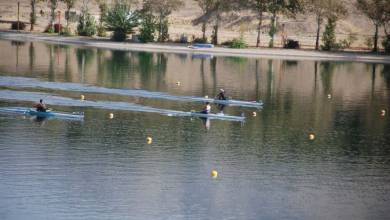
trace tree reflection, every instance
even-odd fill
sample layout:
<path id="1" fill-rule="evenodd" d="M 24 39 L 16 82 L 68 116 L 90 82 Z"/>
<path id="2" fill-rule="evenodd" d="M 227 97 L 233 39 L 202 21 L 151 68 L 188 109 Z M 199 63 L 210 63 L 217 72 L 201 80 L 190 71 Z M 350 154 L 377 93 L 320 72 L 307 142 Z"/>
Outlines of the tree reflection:
<path id="1" fill-rule="evenodd" d="M 385 64 L 385 66 L 384 64 L 381 72 L 385 82 L 387 89 L 390 89 L 390 66 L 389 64 Z"/>
<path id="2" fill-rule="evenodd" d="M 35 47 L 33 42 L 30 42 L 29 49 L 29 66 L 30 72 L 33 72 L 34 63 L 35 61 Z"/>
<path id="3" fill-rule="evenodd" d="M 336 64 L 334 62 L 330 62 L 326 61 L 327 62 L 321 62 L 320 65 L 320 72 L 322 85 L 324 90 L 324 94 L 331 94 L 332 86 L 332 78 L 334 70 Z"/>

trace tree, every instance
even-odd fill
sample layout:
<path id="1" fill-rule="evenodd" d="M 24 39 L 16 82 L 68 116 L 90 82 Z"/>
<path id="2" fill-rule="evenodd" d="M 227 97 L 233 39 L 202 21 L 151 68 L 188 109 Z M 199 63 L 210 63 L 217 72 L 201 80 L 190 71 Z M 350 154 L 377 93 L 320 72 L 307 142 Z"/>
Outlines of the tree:
<path id="1" fill-rule="evenodd" d="M 113 31 L 112 39 L 116 41 L 124 41 L 129 33 L 133 33 L 133 29 L 138 26 L 138 17 L 137 13 L 130 11 L 130 5 L 124 1 L 117 1 L 112 8 L 108 9 L 107 13 L 104 17 L 105 26 L 109 31 Z"/>
<path id="2" fill-rule="evenodd" d="M 319 38 L 321 29 L 321 25 L 326 15 L 326 1 L 322 0 L 308 0 L 305 5 L 305 11 L 306 13 L 315 15 L 316 22 L 317 26 L 316 33 L 316 37 L 315 50 L 319 50 Z"/>
<path id="3" fill-rule="evenodd" d="M 358 9 L 368 17 L 373 23 L 375 27 L 374 40 L 374 46 L 373 50 L 374 52 L 378 51 L 378 31 L 380 26 L 385 24 L 387 18 L 386 11 L 390 4 L 390 0 L 357 0 L 356 5 L 357 9 Z"/>
<path id="4" fill-rule="evenodd" d="M 141 16 L 140 33 L 140 40 L 142 43 L 153 42 L 154 40 L 154 35 L 156 28 L 157 24 L 155 16 L 153 14 L 145 12 L 141 12 Z"/>
<path id="5" fill-rule="evenodd" d="M 40 1 L 42 0 L 31 0 L 30 4 L 31 4 L 30 22 L 30 31 L 33 31 L 34 30 L 34 26 L 36 23 L 36 4 Z"/>
<path id="6" fill-rule="evenodd" d="M 336 19 L 334 18 L 328 18 L 328 22 L 325 28 L 325 30 L 323 34 L 322 40 L 324 44 L 322 45 L 322 49 L 328 51 L 336 47 L 336 39 L 335 35 Z"/>
<path id="7" fill-rule="evenodd" d="M 54 26 L 55 16 L 55 11 L 58 5 L 58 0 L 48 0 L 50 5 L 50 11 L 51 9 L 50 16 L 50 22 L 49 24 L 52 29 L 54 29 L 54 28 L 53 24 Z"/>
<path id="8" fill-rule="evenodd" d="M 70 13 L 71 8 L 73 8 L 76 2 L 76 0 L 60 0 L 63 1 L 66 5 L 66 11 L 65 13 L 66 25 L 68 28 L 69 23 Z"/>
<path id="9" fill-rule="evenodd" d="M 256 47 L 259 47 L 260 45 L 260 40 L 261 30 L 263 19 L 263 14 L 267 11 L 270 0 L 248 0 L 247 4 L 247 8 L 248 8 L 254 12 L 257 16 L 258 21 L 257 32 L 257 36 Z"/>
<path id="10" fill-rule="evenodd" d="M 89 12 L 88 6 L 89 0 L 83 0 L 83 5 L 81 9 L 81 13 L 79 18 L 79 22 L 77 27 L 77 31 L 79 35 L 84 36 L 93 36 L 96 32 L 96 24 L 94 19 Z"/>
<path id="11" fill-rule="evenodd" d="M 345 7 L 343 2 L 338 0 L 325 0 L 325 18 L 326 16 L 328 22 L 327 23 L 324 34 L 322 39 L 324 43 L 324 45 L 322 45 L 322 49 L 325 50 L 330 50 L 334 48 L 339 48 L 340 45 L 336 43 L 335 28 L 336 30 L 337 20 L 339 19 L 347 14 L 347 11 Z"/>
<path id="12" fill-rule="evenodd" d="M 202 15 L 199 17 L 193 20 L 193 24 L 196 25 L 200 23 L 202 23 L 202 37 L 203 41 L 207 42 L 206 33 L 207 24 L 210 18 L 210 11 L 213 5 L 214 0 L 194 0 L 198 2 L 198 4 L 202 11 Z"/>
<path id="13" fill-rule="evenodd" d="M 274 36 L 277 32 L 277 15 L 281 13 L 289 16 L 293 16 L 302 9 L 302 4 L 300 0 L 270 0 L 268 4 L 268 12 L 271 13 L 271 19 L 269 31 L 270 38 L 269 47 L 273 47 L 274 45 Z"/>
<path id="14" fill-rule="evenodd" d="M 166 40 L 166 36 L 163 35 L 164 32 L 168 33 L 168 16 L 174 11 L 178 9 L 184 5 L 182 4 L 184 4 L 182 0 L 144 0 L 143 3 L 143 10 L 148 11 L 157 15 L 158 19 L 158 41 L 162 42 Z"/>

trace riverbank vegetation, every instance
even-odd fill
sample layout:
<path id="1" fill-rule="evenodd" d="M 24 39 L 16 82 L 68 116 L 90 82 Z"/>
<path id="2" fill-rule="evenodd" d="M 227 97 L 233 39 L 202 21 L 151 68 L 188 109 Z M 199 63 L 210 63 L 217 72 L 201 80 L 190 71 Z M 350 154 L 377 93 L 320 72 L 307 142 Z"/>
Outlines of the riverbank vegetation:
<path id="1" fill-rule="evenodd" d="M 229 46 L 239 48 L 245 48 L 248 44 L 243 37 L 234 37 L 221 43 L 220 36 L 221 27 L 228 18 L 234 15 L 241 21 L 235 25 L 242 25 L 242 21 L 249 22 L 256 22 L 256 47 L 260 47 L 261 43 L 265 44 L 269 47 L 275 47 L 275 36 L 281 37 L 281 46 L 287 48 L 294 44 L 294 48 L 299 48 L 300 39 L 288 39 L 284 26 L 279 20 L 283 18 L 295 19 L 299 15 L 315 16 L 316 28 L 314 50 L 341 50 L 349 48 L 358 37 L 364 39 L 368 48 L 375 52 L 383 49 L 390 54 L 390 35 L 388 31 L 390 24 L 390 0 L 358 0 L 349 2 L 334 0 L 195 0 L 202 13 L 191 21 L 193 26 L 201 29 L 202 36 L 182 36 L 178 39 L 173 39 L 169 34 L 169 18 L 173 12 L 181 9 L 186 1 L 182 0 L 116 0 L 112 1 L 102 0 L 46 0 L 50 11 L 46 32 L 61 32 L 68 35 L 71 31 L 69 28 L 71 8 L 73 8 L 76 2 L 82 2 L 83 6 L 77 15 L 78 19 L 77 31 L 73 31 L 73 34 L 88 36 L 97 35 L 101 37 L 109 36 L 116 41 L 123 41 L 127 39 L 128 35 L 132 33 L 132 40 L 145 43 L 154 41 L 163 42 L 169 41 L 185 43 L 198 42 L 211 43 L 216 45 L 230 43 Z M 349 7 L 353 7 L 370 20 L 374 29 L 372 36 L 358 36 L 351 32 L 346 38 L 336 39 L 335 30 L 339 22 L 349 14 Z M 56 25 L 56 11 L 59 4 L 64 4 L 67 9 L 65 13 L 66 25 L 65 29 L 60 25 Z M 36 19 L 36 5 L 40 0 L 31 0 L 31 12 L 30 16 L 31 26 L 29 30 L 33 30 Z M 90 14 L 88 6 L 93 4 L 98 5 L 100 10 L 98 16 Z M 269 34 L 262 40 L 261 33 Z M 379 36 L 379 32 L 384 33 L 383 37 Z M 211 33 L 207 37 L 208 29 Z M 247 16 L 249 12 L 252 16 Z"/>

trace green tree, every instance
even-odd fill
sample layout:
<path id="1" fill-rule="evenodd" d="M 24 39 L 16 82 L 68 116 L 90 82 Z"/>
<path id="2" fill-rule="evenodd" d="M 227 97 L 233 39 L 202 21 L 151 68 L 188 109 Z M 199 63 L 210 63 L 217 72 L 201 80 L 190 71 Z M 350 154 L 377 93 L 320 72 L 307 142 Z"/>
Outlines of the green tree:
<path id="1" fill-rule="evenodd" d="M 375 27 L 374 40 L 374 46 L 373 50 L 374 52 L 378 51 L 378 31 L 380 26 L 384 25 L 387 19 L 387 16 L 386 11 L 390 4 L 390 0 L 357 0 L 356 5 L 357 9 L 358 9 L 368 17 L 373 23 Z"/>
<path id="2" fill-rule="evenodd" d="M 138 20 L 139 16 L 134 12 L 130 11 L 130 6 L 127 2 L 123 1 L 116 1 L 113 7 L 108 10 L 106 15 L 103 19 L 105 23 L 105 27 L 110 31 L 113 31 L 112 39 L 116 41 L 122 41 L 126 40 L 127 34 L 133 33 L 133 29 L 138 26 Z"/>
<path id="3" fill-rule="evenodd" d="M 49 24 L 52 29 L 54 29 L 55 13 L 55 11 L 58 5 L 58 0 L 48 0 L 50 5 L 50 22 Z"/>
<path id="4" fill-rule="evenodd" d="M 83 5 L 82 7 L 78 25 L 77 27 L 77 31 L 79 35 L 84 36 L 92 36 L 96 34 L 96 24 L 94 19 L 89 12 L 88 5 L 88 1 L 83 1 Z"/>
<path id="5" fill-rule="evenodd" d="M 337 20 L 339 19 L 347 14 L 347 11 L 345 7 L 343 2 L 338 0 L 325 0 L 325 16 L 327 19 L 327 24 L 324 31 L 322 41 L 323 41 L 323 45 L 321 46 L 323 50 L 330 50 L 334 48 L 339 48 L 340 45 L 336 43 L 335 28 L 336 30 Z"/>
<path id="6" fill-rule="evenodd" d="M 66 24 L 67 29 L 69 25 L 70 11 L 74 6 L 77 0 L 60 0 L 63 1 L 66 5 L 66 10 L 65 14 Z"/>
<path id="7" fill-rule="evenodd" d="M 153 14 L 145 12 L 146 13 L 142 13 L 141 11 L 141 15 L 140 34 L 140 41 L 144 43 L 151 42 L 155 41 L 154 40 L 154 35 L 156 28 L 157 24 L 155 16 Z"/>
<path id="8" fill-rule="evenodd" d="M 309 14 L 313 14 L 315 17 L 317 27 L 316 32 L 315 50 L 319 50 L 319 40 L 321 28 L 321 24 L 322 24 L 324 19 L 326 15 L 326 1 L 322 0 L 307 0 L 305 6 L 305 12 Z"/>
<path id="9" fill-rule="evenodd" d="M 302 7 L 302 4 L 300 0 L 270 0 L 268 4 L 268 11 L 271 15 L 271 19 L 269 31 L 270 38 L 269 47 L 273 48 L 274 44 L 274 36 L 277 32 L 277 18 L 278 14 L 284 14 L 288 16 L 293 16 L 297 13 L 301 11 Z"/>
<path id="10" fill-rule="evenodd" d="M 336 19 L 332 18 L 328 18 L 328 22 L 325 28 L 322 39 L 323 42 L 322 49 L 328 51 L 336 47 L 336 40 L 335 31 L 336 23 Z"/>
<path id="11" fill-rule="evenodd" d="M 181 0 L 143 0 L 143 10 L 150 12 L 154 14 L 158 17 L 158 41 L 162 42 L 166 40 L 168 31 L 168 18 L 171 13 L 184 5 L 184 2 Z M 166 33 L 165 35 L 164 37 L 164 33 Z"/>

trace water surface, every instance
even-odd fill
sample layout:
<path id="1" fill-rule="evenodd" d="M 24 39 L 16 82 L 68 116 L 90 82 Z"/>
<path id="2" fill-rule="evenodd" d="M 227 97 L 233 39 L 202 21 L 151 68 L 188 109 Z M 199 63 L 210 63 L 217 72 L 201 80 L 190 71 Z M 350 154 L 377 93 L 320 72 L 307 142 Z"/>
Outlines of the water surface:
<path id="1" fill-rule="evenodd" d="M 31 94 L 50 94 L 42 98 L 52 103 L 50 107 L 60 111 L 85 111 L 85 121 L 49 120 L 37 120 L 29 116 L 0 114 L 0 219 L 386 219 L 390 214 L 390 96 L 390 65 L 348 62 L 290 61 L 261 58 L 257 59 L 181 54 L 116 51 L 30 42 L 14 42 L 2 40 L 0 44 L 0 77 L 20 77 L 58 84 L 58 88 L 24 87 L 1 81 L 0 92 L 4 95 L 14 91 L 12 98 L 0 99 L 0 107 L 27 107 L 32 105 Z M 131 97 L 113 93 L 85 93 L 87 101 L 104 104 L 95 107 L 76 105 L 82 92 L 66 87 L 69 83 L 94 86 L 107 89 L 131 90 L 140 89 L 152 92 L 161 92 L 174 96 L 213 96 L 223 87 L 233 99 L 250 100 L 263 100 L 264 108 L 259 110 L 241 107 L 227 107 L 222 110 L 228 115 L 247 115 L 245 123 L 214 120 L 210 122 L 184 117 L 172 117 L 154 112 L 137 111 L 137 107 L 178 111 L 199 110 L 202 104 L 159 99 L 154 97 Z M 131 108 L 108 109 L 109 103 L 127 103 Z M 209 174 L 215 168 L 220 176 L 214 180 Z M 153 144 L 145 143 L 148 136 L 153 138 Z M 212 112 L 220 112 L 217 106 L 213 106 Z M 315 134 L 315 140 L 309 140 L 309 134 Z M 112 120 L 108 116 L 111 111 L 115 116 Z M 383 109 L 387 111 L 384 117 L 380 115 Z M 252 111 L 257 111 L 257 117 L 252 116 Z"/>

